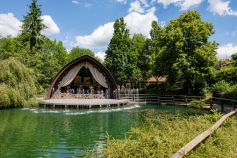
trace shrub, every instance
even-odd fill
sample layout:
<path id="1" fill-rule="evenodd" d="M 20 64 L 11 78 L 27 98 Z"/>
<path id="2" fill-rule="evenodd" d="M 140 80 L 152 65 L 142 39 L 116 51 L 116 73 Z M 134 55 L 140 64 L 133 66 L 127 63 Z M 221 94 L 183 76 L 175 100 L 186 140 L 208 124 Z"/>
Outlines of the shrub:
<path id="1" fill-rule="evenodd" d="M 195 100 L 191 101 L 188 105 L 189 107 L 198 108 L 203 108 L 205 104 L 205 102 L 201 100 Z"/>
<path id="2" fill-rule="evenodd" d="M 237 99 L 237 85 L 232 85 L 223 80 L 221 81 L 220 81 L 213 85 L 212 89 L 213 95 L 213 96 L 217 97 L 228 98 L 233 99 Z"/>
<path id="3" fill-rule="evenodd" d="M 218 81 L 219 81 L 223 80 L 229 83 L 237 83 L 237 67 L 231 66 L 227 66 L 229 67 L 224 67 L 220 69 L 222 70 L 217 71 L 216 77 Z"/>

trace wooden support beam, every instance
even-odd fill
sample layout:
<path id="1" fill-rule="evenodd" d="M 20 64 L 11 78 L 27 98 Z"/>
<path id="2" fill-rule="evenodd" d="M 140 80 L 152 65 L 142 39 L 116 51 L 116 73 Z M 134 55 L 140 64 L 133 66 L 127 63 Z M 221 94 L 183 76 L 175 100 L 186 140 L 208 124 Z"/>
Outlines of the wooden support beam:
<path id="1" fill-rule="evenodd" d="M 223 122 L 229 117 L 233 115 L 237 112 L 237 110 L 233 111 L 229 113 L 222 116 L 221 119 L 220 119 L 211 127 L 207 130 L 202 133 L 196 137 L 194 139 L 184 146 L 174 154 L 170 157 L 173 158 L 182 158 L 184 156 L 195 147 L 210 135 L 217 129 L 218 129 Z"/>

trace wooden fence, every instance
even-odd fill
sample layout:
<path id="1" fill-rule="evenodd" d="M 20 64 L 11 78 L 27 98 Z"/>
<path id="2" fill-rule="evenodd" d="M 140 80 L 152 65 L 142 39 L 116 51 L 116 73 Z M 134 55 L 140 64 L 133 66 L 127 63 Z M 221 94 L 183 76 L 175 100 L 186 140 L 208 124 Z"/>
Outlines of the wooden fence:
<path id="1" fill-rule="evenodd" d="M 188 105 L 191 101 L 196 100 L 202 100 L 205 102 L 206 106 L 208 106 L 212 109 L 214 109 L 219 108 L 222 112 L 227 111 L 233 110 L 237 109 L 237 101 L 235 100 L 219 98 L 211 97 L 213 98 L 208 98 L 208 99 L 203 96 L 196 96 L 176 95 L 165 95 L 147 94 L 121 94 L 119 95 L 120 99 L 127 99 L 131 101 L 132 102 L 144 103 L 153 104 L 162 104 L 181 105 Z"/>

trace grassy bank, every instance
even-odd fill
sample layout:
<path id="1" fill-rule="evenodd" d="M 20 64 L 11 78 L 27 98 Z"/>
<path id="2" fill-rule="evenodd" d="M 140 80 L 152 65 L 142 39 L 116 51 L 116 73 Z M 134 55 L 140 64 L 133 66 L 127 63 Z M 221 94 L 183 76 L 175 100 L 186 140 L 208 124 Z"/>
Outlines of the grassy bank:
<path id="1" fill-rule="evenodd" d="M 142 126 L 132 129 L 123 140 L 116 140 L 112 138 L 108 138 L 106 147 L 104 151 L 105 156 L 109 158 L 136 157 L 150 158 L 154 157 L 169 157 L 180 148 L 191 140 L 200 133 L 204 131 L 208 128 L 221 117 L 221 113 L 215 112 L 212 114 L 195 115 L 185 114 L 169 114 L 165 113 L 161 114 L 151 113 L 145 113 L 146 121 Z M 210 137 L 187 156 L 188 157 L 211 157 L 226 158 L 224 157 L 235 158 L 237 155 L 237 118 L 236 116 L 229 119 Z"/>

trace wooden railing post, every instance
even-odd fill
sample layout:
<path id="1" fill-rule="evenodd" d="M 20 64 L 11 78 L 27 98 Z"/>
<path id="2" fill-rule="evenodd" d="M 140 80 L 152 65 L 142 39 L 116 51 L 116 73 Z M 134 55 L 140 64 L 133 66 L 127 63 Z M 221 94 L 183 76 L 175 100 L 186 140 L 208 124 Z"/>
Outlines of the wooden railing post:
<path id="1" fill-rule="evenodd" d="M 221 112 L 224 112 L 224 104 L 222 100 L 221 101 Z"/>
<path id="2" fill-rule="evenodd" d="M 210 109 L 212 109 L 213 108 L 212 99 L 211 97 L 210 99 Z"/>

